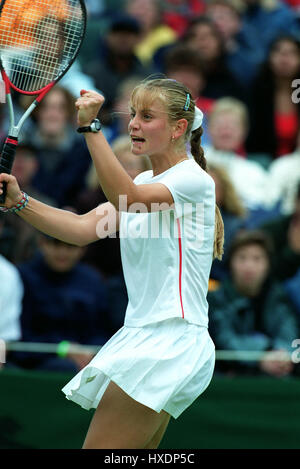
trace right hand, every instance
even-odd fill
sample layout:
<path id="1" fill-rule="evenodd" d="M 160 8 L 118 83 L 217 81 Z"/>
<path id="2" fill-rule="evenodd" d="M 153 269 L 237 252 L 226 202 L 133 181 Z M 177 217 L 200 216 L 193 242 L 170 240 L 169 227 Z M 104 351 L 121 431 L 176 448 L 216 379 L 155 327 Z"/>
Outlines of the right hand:
<path id="1" fill-rule="evenodd" d="M 5 204 L 1 205 L 9 209 L 15 206 L 21 200 L 23 195 L 21 191 L 17 181 L 15 177 L 9 174 L 5 173 L 1 173 L 0 176 L 0 196 L 3 192 L 3 182 L 7 182 L 6 192 Z"/>

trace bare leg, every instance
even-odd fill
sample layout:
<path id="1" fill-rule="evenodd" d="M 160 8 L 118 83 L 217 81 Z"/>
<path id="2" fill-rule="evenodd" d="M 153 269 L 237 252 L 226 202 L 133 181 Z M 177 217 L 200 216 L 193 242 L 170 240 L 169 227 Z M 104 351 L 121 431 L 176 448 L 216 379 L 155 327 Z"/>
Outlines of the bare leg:
<path id="1" fill-rule="evenodd" d="M 170 415 L 166 413 L 165 416 L 165 417 L 161 425 L 156 433 L 149 442 L 144 448 L 147 449 L 157 449 L 165 433 L 170 420 Z"/>
<path id="2" fill-rule="evenodd" d="M 121 389 L 121 388 L 111 381 L 108 386 L 96 410 L 90 425 L 83 447 L 83 449 L 117 449 L 144 448 L 151 443 L 154 438 L 158 439 L 159 435 L 159 430 L 163 434 L 162 427 L 167 425 L 169 415 L 164 411 L 158 413 L 134 400 Z"/>

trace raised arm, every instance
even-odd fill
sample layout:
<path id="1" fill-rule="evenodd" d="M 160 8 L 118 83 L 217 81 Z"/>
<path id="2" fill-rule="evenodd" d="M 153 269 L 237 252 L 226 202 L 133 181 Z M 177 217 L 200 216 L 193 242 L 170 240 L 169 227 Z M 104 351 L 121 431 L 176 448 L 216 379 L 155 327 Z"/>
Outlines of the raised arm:
<path id="1" fill-rule="evenodd" d="M 116 210 L 127 211 L 134 204 L 141 203 L 151 211 L 153 203 L 161 204 L 166 203 L 170 205 L 174 202 L 171 194 L 167 187 L 160 183 L 152 184 L 136 185 L 124 169 L 116 157 L 102 132 L 96 133 L 85 133 L 84 136 L 96 170 L 100 184 L 108 200 L 115 206 Z M 104 102 L 104 97 L 93 91 L 84 91 L 76 102 L 76 106 L 78 111 L 78 124 L 82 127 L 89 126 L 91 121 L 97 117 L 99 110 Z M 120 206 L 120 197 L 122 197 L 122 202 Z"/>
<path id="2" fill-rule="evenodd" d="M 84 246 L 114 233 L 118 231 L 119 227 L 119 214 L 110 202 L 105 203 L 83 215 L 78 215 L 72 212 L 55 208 L 38 201 L 33 198 L 29 197 L 29 201 L 26 207 L 17 213 L 20 217 L 40 231 L 64 242 L 80 246 Z M 0 176 L 0 195 L 2 192 L 2 181 L 7 182 L 7 194 L 5 204 L 6 208 L 10 208 L 16 205 L 22 197 L 22 193 L 14 176 L 2 173 Z"/>

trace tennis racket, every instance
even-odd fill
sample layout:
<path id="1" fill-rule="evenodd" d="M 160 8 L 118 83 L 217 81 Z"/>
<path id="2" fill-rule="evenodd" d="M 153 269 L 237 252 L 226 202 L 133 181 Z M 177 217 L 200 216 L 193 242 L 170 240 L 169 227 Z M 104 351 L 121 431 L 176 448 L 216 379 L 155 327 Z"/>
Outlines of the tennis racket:
<path id="1" fill-rule="evenodd" d="M 83 0 L 1 0 L 0 9 L 0 68 L 5 87 L 5 92 L 9 110 L 9 132 L 2 149 L 0 161 L 0 173 L 11 173 L 18 142 L 18 137 L 23 124 L 38 104 L 68 70 L 77 56 L 85 34 L 86 26 L 86 9 Z M 22 94 L 36 96 L 33 102 L 24 113 L 16 126 L 11 90 Z M 3 183 L 3 192 L 0 196 L 0 203 L 4 204 L 6 195 L 6 183 Z"/>

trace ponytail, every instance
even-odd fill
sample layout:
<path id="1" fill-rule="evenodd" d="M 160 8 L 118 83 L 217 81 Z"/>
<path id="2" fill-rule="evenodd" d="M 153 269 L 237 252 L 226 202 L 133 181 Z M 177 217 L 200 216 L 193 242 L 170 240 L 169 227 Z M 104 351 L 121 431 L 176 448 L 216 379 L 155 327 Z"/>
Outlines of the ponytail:
<path id="1" fill-rule="evenodd" d="M 214 244 L 213 257 L 221 260 L 223 255 L 224 249 L 223 250 L 224 242 L 224 226 L 220 210 L 216 203 L 215 210 L 215 227 Z M 205 157 L 203 148 L 201 146 L 201 139 L 203 132 L 202 126 L 192 132 L 190 143 L 191 145 L 191 152 L 195 160 L 204 171 L 207 171 L 207 162 Z"/>

